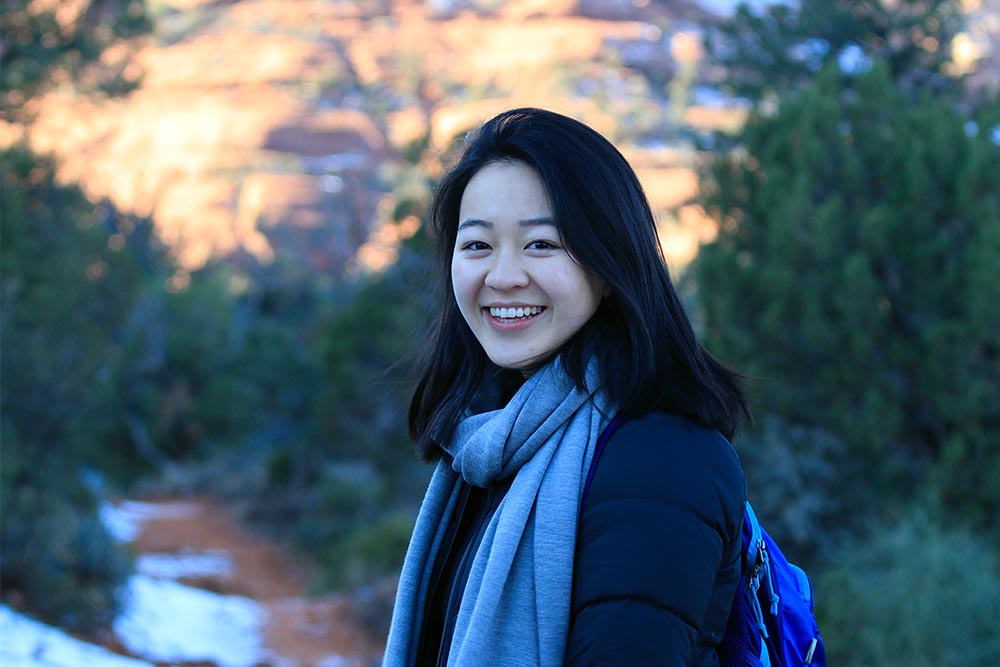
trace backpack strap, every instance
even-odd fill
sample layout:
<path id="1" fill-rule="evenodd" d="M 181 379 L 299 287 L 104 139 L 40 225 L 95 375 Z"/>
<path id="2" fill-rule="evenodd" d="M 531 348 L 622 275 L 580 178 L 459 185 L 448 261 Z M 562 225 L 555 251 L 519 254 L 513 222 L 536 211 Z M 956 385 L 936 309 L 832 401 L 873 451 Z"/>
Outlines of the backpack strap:
<path id="1" fill-rule="evenodd" d="M 626 420 L 622 413 L 617 413 L 606 426 L 599 436 L 596 447 L 590 466 L 581 498 L 580 505 L 581 511 L 586 502 L 597 464 L 609 441 L 614 434 Z"/>
<path id="2" fill-rule="evenodd" d="M 769 560 L 763 536 L 763 531 L 749 501 L 745 503 L 743 569 L 745 578 L 750 591 L 750 599 L 752 615 L 763 639 L 769 638 L 764 614 L 759 598 L 759 591 L 762 585 L 766 585 L 772 605 L 770 610 L 772 615 L 777 614 L 777 603 L 778 599 L 774 591 L 770 573 Z"/>
<path id="3" fill-rule="evenodd" d="M 749 542 L 746 548 L 745 558 L 745 562 L 748 571 L 757 561 L 758 553 L 760 546 L 763 542 L 762 529 L 749 501 L 745 502 L 745 519 L 750 528 L 750 537 Z"/>

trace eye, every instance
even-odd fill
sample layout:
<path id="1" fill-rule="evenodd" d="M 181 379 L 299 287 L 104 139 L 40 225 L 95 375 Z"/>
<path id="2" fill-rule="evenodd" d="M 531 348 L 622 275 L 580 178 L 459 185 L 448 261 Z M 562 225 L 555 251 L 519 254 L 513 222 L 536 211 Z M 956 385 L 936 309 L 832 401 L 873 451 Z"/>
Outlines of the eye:
<path id="1" fill-rule="evenodd" d="M 489 250 L 489 245 L 484 242 L 480 241 L 470 241 L 461 245 L 461 250 L 476 251 L 482 251 Z"/>
<path id="2" fill-rule="evenodd" d="M 558 245 L 554 242 L 546 240 L 536 240 L 529 243 L 526 247 L 526 249 L 544 251 L 549 251 L 558 249 Z"/>

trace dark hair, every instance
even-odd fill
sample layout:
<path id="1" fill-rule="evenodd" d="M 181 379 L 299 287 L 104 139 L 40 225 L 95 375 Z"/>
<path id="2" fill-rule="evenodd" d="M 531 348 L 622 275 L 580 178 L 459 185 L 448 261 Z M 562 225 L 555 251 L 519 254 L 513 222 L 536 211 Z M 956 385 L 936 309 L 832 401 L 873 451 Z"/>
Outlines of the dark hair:
<path id="1" fill-rule="evenodd" d="M 545 184 L 561 239 L 577 262 L 589 272 L 601 278 L 610 289 L 591 318 L 559 351 L 569 374 L 581 388 L 589 359 L 596 358 L 609 399 L 628 415 L 660 410 L 682 414 L 732 438 L 743 416 L 750 417 L 741 386 L 742 377 L 713 358 L 695 339 L 693 329 L 670 279 L 661 252 L 653 217 L 640 183 L 624 157 L 608 140 L 586 125 L 568 117 L 540 109 L 524 108 L 502 112 L 469 136 L 460 160 L 441 180 L 431 205 L 430 220 L 447 297 L 409 411 L 410 434 L 421 457 L 429 461 L 441 455 L 436 443 L 444 443 L 487 377 L 490 362 L 456 305 L 450 277 L 451 256 L 456 239 L 460 205 L 466 185 L 479 170 L 494 162 L 519 161 L 533 168 Z"/>

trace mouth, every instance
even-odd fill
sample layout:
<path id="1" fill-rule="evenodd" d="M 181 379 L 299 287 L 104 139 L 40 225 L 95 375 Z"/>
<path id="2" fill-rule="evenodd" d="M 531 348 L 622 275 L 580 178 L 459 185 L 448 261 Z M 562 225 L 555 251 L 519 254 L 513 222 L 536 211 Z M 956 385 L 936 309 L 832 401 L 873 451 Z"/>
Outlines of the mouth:
<path id="1" fill-rule="evenodd" d="M 534 306 L 519 306 L 517 307 L 495 307 L 483 308 L 488 312 L 490 319 L 502 323 L 506 323 L 521 322 L 530 320 L 542 313 L 545 309 L 544 307 Z"/>

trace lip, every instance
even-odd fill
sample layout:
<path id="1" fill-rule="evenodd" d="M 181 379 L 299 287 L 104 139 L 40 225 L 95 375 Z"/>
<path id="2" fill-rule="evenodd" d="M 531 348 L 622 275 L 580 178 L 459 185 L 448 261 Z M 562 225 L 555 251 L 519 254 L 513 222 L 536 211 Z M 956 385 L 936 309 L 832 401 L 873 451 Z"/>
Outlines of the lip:
<path id="1" fill-rule="evenodd" d="M 490 307 L 503 308 L 530 307 L 532 304 L 517 303 L 519 304 L 492 304 L 481 309 L 485 318 L 493 329 L 500 332 L 514 332 L 522 330 L 530 326 L 542 315 L 548 310 L 542 306 L 542 311 L 532 316 L 521 319 L 501 320 L 492 316 L 489 311 Z"/>
<path id="2" fill-rule="evenodd" d="M 515 308 L 520 307 L 522 308 L 533 307 L 546 308 L 543 306 L 525 302 L 494 302 L 485 305 L 482 307 L 488 310 L 490 308 Z"/>

